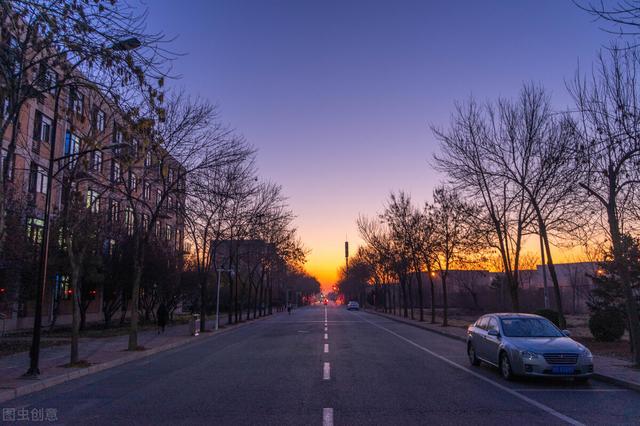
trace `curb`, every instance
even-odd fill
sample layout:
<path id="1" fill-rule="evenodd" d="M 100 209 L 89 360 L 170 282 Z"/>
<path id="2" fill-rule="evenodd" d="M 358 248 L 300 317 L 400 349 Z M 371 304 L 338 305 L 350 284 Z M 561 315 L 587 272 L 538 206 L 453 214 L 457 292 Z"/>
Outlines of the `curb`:
<path id="1" fill-rule="evenodd" d="M 638 392 L 640 392 L 640 384 L 610 376 L 604 375 L 600 373 L 593 373 L 592 378 L 596 380 L 621 387 Z M 432 332 L 459 341 L 466 342 L 466 339 L 459 336 L 453 335 L 446 332 L 420 326 L 419 323 L 415 323 L 406 321 L 401 318 L 397 318 L 373 311 L 368 311 L 368 312 L 379 316 L 385 318 L 411 326 L 427 331 Z"/>
<path id="2" fill-rule="evenodd" d="M 441 331 L 421 326 L 419 322 L 412 322 L 406 321 L 401 318 L 397 318 L 389 315 L 373 311 L 366 311 L 379 316 L 385 318 L 404 324 L 427 331 L 434 333 L 456 340 L 463 342 L 467 342 L 465 338 L 459 336 L 453 335 L 444 331 Z"/>
<path id="3" fill-rule="evenodd" d="M 274 316 L 276 313 L 237 324 L 230 328 L 200 335 L 204 339 L 196 338 L 193 336 L 183 341 L 179 341 L 151 348 L 147 350 L 129 354 L 120 358 L 73 371 L 45 379 L 26 385 L 17 387 L 13 389 L 0 389 L 0 404 L 22 396 L 46 389 L 75 379 L 99 372 L 166 351 L 179 347 L 201 342 L 205 339 L 234 331 L 242 327 Z"/>
<path id="4" fill-rule="evenodd" d="M 620 379 L 610 376 L 605 375 L 598 373 L 593 373 L 592 378 L 606 383 L 615 385 L 621 387 L 623 387 L 633 391 L 640 392 L 640 384 L 634 383 L 626 380 Z"/>

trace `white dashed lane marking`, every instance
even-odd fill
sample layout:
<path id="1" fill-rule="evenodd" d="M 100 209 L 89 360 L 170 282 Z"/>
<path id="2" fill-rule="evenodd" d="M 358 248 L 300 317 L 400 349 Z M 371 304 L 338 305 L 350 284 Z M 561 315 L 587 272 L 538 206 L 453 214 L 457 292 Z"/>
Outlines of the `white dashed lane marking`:
<path id="1" fill-rule="evenodd" d="M 329 353 L 329 344 L 325 343 L 324 346 L 324 353 Z"/>
<path id="2" fill-rule="evenodd" d="M 329 362 L 325 362 L 324 364 L 323 371 L 323 380 L 330 380 L 330 364 Z"/>
<path id="3" fill-rule="evenodd" d="M 331 408 L 323 408 L 323 426 L 333 426 L 333 409 Z"/>

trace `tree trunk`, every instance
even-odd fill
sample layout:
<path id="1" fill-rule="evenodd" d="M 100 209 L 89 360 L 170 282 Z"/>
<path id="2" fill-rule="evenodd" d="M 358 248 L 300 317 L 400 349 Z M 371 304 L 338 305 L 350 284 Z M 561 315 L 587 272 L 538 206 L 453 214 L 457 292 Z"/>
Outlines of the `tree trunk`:
<path id="1" fill-rule="evenodd" d="M 448 326 L 448 305 L 447 282 L 447 274 L 445 273 L 446 274 L 441 274 L 441 278 L 443 291 L 443 319 L 442 326 Z"/>
<path id="2" fill-rule="evenodd" d="M 423 289 L 423 285 L 421 273 L 419 266 L 420 265 L 416 265 L 416 280 L 418 288 L 419 307 L 420 309 L 419 321 L 424 323 L 424 310 Z"/>
<path id="3" fill-rule="evenodd" d="M 408 310 L 408 305 L 407 301 L 408 299 L 407 294 L 406 283 L 405 279 L 402 279 L 401 282 L 402 299 L 404 312 L 404 317 L 407 318 L 409 317 Z"/>
<path id="4" fill-rule="evenodd" d="M 436 323 L 435 296 L 435 285 L 434 285 L 432 272 L 430 266 L 429 268 L 428 266 L 427 271 L 429 277 L 430 285 L 431 307 L 431 323 L 434 324 Z"/>
<path id="5" fill-rule="evenodd" d="M 408 286 L 409 300 L 411 315 L 411 319 L 413 320 L 415 319 L 414 314 L 414 302 L 413 281 L 411 277 L 409 275 L 408 280 Z"/>
<path id="6" fill-rule="evenodd" d="M 138 328 L 139 306 L 139 293 L 144 261 L 144 249 L 139 247 L 139 252 L 134 261 L 134 273 L 131 298 L 131 320 L 128 347 L 128 351 L 134 351 L 138 349 Z"/>
<path id="7" fill-rule="evenodd" d="M 554 289 L 555 301 L 556 309 L 558 313 L 559 319 L 559 325 L 561 329 L 566 328 L 566 320 L 564 316 L 560 289 L 558 279 L 550 250 L 550 246 L 546 229 L 545 225 L 542 223 L 540 223 L 540 231 L 542 235 L 546 253 L 546 261 L 553 285 Z"/>
<path id="8" fill-rule="evenodd" d="M 72 289 L 72 331 L 70 351 L 70 364 L 76 364 L 79 360 L 79 330 L 80 326 L 78 313 L 81 301 L 80 298 L 80 287 L 79 282 L 81 274 L 81 269 L 77 262 L 72 261 L 72 275 L 71 279 Z"/>

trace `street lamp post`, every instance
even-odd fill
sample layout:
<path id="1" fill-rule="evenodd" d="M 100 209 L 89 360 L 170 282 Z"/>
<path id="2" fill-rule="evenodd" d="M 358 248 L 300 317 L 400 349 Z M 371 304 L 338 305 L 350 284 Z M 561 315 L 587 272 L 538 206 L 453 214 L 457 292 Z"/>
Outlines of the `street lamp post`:
<path id="1" fill-rule="evenodd" d="M 54 119 L 51 127 L 50 148 L 47 173 L 47 191 L 45 197 L 45 202 L 38 274 L 34 323 L 33 329 L 32 344 L 30 350 L 30 367 L 23 377 L 36 378 L 40 375 L 39 363 L 41 331 L 42 321 L 42 308 L 47 279 L 48 253 L 50 234 L 50 219 L 51 201 L 52 183 L 54 175 L 53 170 L 54 164 L 62 159 L 71 157 L 67 155 L 60 158 L 55 158 L 58 115 L 58 110 L 62 86 L 56 88 L 54 107 Z M 140 46 L 140 41 L 132 37 L 121 44 L 116 43 L 112 46 L 112 50 L 121 51 L 132 50 Z M 87 152 L 82 152 L 75 155 L 83 155 Z"/>
<path id="2" fill-rule="evenodd" d="M 217 331 L 219 328 L 219 305 L 220 293 L 221 273 L 224 272 L 233 273 L 233 270 L 231 269 L 218 268 L 217 271 L 217 289 L 216 294 L 217 292 L 216 301 L 216 317 L 215 330 Z"/>

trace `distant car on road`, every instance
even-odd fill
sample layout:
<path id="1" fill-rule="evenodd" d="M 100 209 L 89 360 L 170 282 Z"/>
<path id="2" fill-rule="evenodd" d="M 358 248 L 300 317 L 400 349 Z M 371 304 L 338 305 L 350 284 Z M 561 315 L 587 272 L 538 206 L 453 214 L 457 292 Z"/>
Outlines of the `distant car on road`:
<path id="1" fill-rule="evenodd" d="M 577 381 L 586 382 L 593 373 L 593 356 L 587 348 L 569 337 L 570 333 L 566 330 L 562 331 L 546 318 L 537 315 L 512 313 L 485 314 L 467 329 L 467 353 L 470 363 L 475 366 L 482 361 L 497 367 L 505 379 L 510 380 L 517 376 L 572 377 Z"/>
<path id="2" fill-rule="evenodd" d="M 349 301 L 347 305 L 347 310 L 359 310 L 359 303 L 355 301 Z"/>

